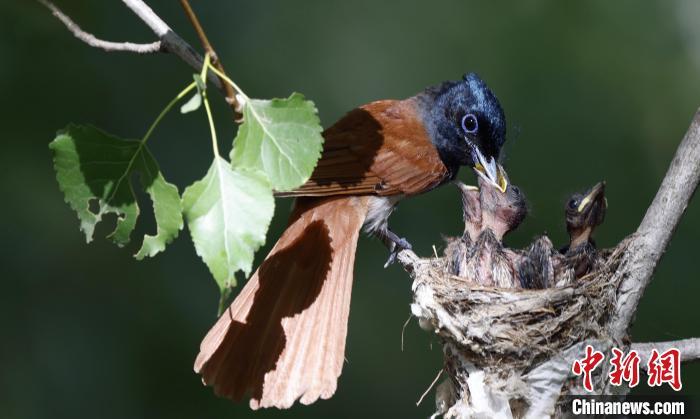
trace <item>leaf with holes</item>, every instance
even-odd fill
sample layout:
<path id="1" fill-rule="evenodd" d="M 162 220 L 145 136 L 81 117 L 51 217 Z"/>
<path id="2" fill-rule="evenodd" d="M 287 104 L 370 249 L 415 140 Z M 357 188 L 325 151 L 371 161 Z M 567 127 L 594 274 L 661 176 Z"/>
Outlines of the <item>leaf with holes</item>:
<path id="1" fill-rule="evenodd" d="M 176 237 L 183 225 L 181 203 L 177 188 L 165 180 L 155 160 L 146 147 L 137 141 L 120 139 L 91 126 L 68 125 L 50 144 L 59 187 L 64 194 L 66 201 L 77 214 L 80 221 L 80 227 L 89 243 L 93 238 L 95 226 L 102 220 L 103 215 L 112 213 L 117 215 L 116 227 L 107 237 L 120 246 L 127 244 L 134 229 L 140 212 L 136 199 L 132 182 L 133 174 L 138 173 L 141 186 L 153 203 L 157 232 L 155 236 L 145 235 L 140 249 L 135 256 L 138 260 L 159 253 Z"/>
<path id="2" fill-rule="evenodd" d="M 240 269 L 247 275 L 251 272 L 254 253 L 265 241 L 266 233 L 274 211 L 274 200 L 269 183 L 261 173 L 243 169 L 233 169 L 225 159 L 216 157 L 205 177 L 188 187 L 183 194 L 183 204 L 185 217 L 198 255 L 202 258 L 222 290 L 236 285 L 235 274 Z"/>
<path id="3" fill-rule="evenodd" d="M 288 191 L 300 186 L 309 179 L 320 156 L 323 142 L 322 131 L 316 109 L 313 102 L 305 100 L 304 96 L 294 92 L 289 98 L 268 100 L 250 99 L 245 102 L 243 108 L 244 122 L 239 128 L 231 155 L 231 163 L 236 167 L 263 171 L 270 181 L 272 188 L 278 191 Z"/>

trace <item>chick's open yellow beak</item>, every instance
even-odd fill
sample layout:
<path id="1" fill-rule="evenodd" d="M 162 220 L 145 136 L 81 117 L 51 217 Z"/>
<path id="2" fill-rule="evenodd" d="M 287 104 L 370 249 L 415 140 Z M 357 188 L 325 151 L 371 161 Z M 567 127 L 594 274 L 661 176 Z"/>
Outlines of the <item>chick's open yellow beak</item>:
<path id="1" fill-rule="evenodd" d="M 498 175 L 498 181 L 497 185 L 499 189 L 504 194 L 508 186 L 508 181 L 506 177 L 502 174 L 504 173 L 502 168 L 499 164 L 498 167 L 498 172 L 497 177 Z"/>
<path id="2" fill-rule="evenodd" d="M 483 164 L 479 163 L 475 164 L 474 168 L 477 174 L 494 185 L 497 189 L 504 194 L 508 186 L 508 181 L 501 166 L 493 161 L 488 170 Z"/>

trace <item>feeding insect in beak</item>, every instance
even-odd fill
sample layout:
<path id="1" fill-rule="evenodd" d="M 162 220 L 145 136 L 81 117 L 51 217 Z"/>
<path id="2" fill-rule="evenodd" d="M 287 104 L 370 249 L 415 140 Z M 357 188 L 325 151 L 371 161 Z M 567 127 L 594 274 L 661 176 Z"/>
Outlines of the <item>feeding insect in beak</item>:
<path id="1" fill-rule="evenodd" d="M 472 153 L 473 161 L 475 162 L 474 169 L 478 176 L 479 176 L 493 185 L 503 193 L 505 193 L 508 185 L 508 181 L 504 175 L 502 170 L 493 157 L 487 158 L 482 154 L 478 147 L 472 147 Z"/>
<path id="2" fill-rule="evenodd" d="M 590 204 L 599 200 L 603 200 L 603 206 L 607 208 L 607 201 L 604 194 L 605 190 L 605 182 L 603 181 L 596 184 L 584 197 L 581 201 L 577 208 L 577 212 L 582 213 Z"/>

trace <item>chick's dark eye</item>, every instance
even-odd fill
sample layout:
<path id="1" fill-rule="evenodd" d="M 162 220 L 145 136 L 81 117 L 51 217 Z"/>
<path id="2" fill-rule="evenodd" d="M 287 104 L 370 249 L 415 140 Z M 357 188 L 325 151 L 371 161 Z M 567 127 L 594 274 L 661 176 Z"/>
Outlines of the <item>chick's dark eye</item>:
<path id="1" fill-rule="evenodd" d="M 573 199 L 570 199 L 568 203 L 568 208 L 571 209 L 576 209 L 578 205 L 578 204 L 577 200 Z"/>
<path id="2" fill-rule="evenodd" d="M 478 130 L 478 120 L 474 114 L 469 113 L 465 115 L 462 119 L 461 124 L 463 131 L 470 134 L 476 133 Z"/>

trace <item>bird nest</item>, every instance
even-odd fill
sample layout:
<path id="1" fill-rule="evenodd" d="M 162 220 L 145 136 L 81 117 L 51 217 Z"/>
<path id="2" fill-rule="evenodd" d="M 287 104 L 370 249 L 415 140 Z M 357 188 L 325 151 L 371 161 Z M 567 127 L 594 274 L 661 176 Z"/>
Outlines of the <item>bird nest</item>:
<path id="1" fill-rule="evenodd" d="M 590 339 L 606 338 L 606 326 L 615 304 L 617 283 L 615 274 L 630 238 L 624 240 L 615 248 L 602 252 L 605 260 L 599 269 L 579 279 L 571 286 L 533 290 L 510 288 L 497 288 L 480 286 L 467 279 L 451 275 L 448 266 L 447 258 L 422 259 L 415 257 L 410 263 L 413 279 L 414 302 L 411 307 L 414 315 L 418 317 L 423 328 L 435 331 L 439 336 L 459 349 L 460 355 L 464 360 L 479 368 L 502 367 L 506 364 L 515 368 L 524 370 L 579 342 Z"/>

